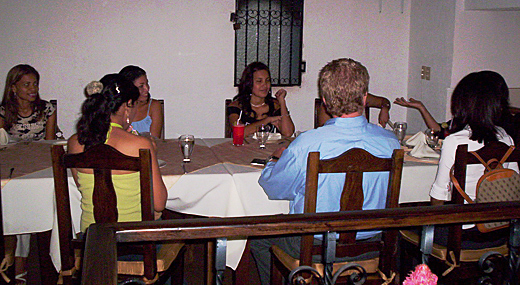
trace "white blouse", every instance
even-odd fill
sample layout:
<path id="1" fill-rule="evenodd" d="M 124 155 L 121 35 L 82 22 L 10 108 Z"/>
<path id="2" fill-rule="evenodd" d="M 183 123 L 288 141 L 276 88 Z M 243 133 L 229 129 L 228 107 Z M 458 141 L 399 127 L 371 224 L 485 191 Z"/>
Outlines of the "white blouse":
<path id="1" fill-rule="evenodd" d="M 468 144 L 468 151 L 475 151 L 483 147 L 485 145 L 469 139 L 470 135 L 469 126 L 467 128 L 447 136 L 443 143 L 436 178 L 430 191 L 430 196 L 438 200 L 448 201 L 451 200 L 452 193 L 450 174 L 450 170 L 454 163 L 456 150 L 459 145 Z M 483 174 L 485 169 L 483 165 L 468 165 L 466 175 L 466 192 L 470 198 L 474 200 L 476 195 L 476 186 L 479 179 Z M 514 144 L 512 139 L 502 128 L 497 127 L 498 134 L 497 135 L 498 140 L 508 145 Z M 504 167 L 519 171 L 517 163 L 505 163 Z"/>

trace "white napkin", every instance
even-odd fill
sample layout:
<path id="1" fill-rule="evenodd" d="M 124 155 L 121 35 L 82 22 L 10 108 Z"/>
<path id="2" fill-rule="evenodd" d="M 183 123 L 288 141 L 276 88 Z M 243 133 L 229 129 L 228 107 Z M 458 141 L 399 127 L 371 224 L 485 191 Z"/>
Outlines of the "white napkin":
<path id="1" fill-rule="evenodd" d="M 414 147 L 410 152 L 410 155 L 417 158 L 438 158 L 441 156 L 431 148 L 425 143 L 423 144 L 419 144 Z"/>
<path id="2" fill-rule="evenodd" d="M 279 133 L 269 133 L 268 141 L 273 141 L 282 139 L 282 135 Z M 254 133 L 252 137 L 253 139 L 257 139 L 256 133 Z"/>
<path id="3" fill-rule="evenodd" d="M 422 144 L 426 144 L 426 136 L 423 132 L 419 132 L 417 133 L 411 137 L 406 141 L 406 145 L 413 146 L 421 145 Z"/>
<path id="4" fill-rule="evenodd" d="M 9 135 L 7 133 L 4 128 L 0 128 L 0 145 L 7 145 L 9 142 Z"/>

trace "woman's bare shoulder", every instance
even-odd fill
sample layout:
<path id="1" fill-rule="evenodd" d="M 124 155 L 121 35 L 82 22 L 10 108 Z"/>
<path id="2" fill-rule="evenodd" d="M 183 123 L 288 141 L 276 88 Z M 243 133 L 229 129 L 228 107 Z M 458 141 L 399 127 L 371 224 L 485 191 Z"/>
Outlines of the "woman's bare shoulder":
<path id="1" fill-rule="evenodd" d="M 78 139 L 77 134 L 74 134 L 68 139 L 67 144 L 67 152 L 70 153 L 80 153 L 84 151 L 84 146 L 79 143 Z"/>

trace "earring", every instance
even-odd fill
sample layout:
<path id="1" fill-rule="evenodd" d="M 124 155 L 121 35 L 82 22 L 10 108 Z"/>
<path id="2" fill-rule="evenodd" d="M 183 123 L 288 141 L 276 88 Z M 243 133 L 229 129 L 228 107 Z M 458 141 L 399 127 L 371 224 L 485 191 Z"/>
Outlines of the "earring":
<path id="1" fill-rule="evenodd" d="M 126 123 L 129 124 L 130 124 L 129 118 L 127 115 L 126 119 Z"/>

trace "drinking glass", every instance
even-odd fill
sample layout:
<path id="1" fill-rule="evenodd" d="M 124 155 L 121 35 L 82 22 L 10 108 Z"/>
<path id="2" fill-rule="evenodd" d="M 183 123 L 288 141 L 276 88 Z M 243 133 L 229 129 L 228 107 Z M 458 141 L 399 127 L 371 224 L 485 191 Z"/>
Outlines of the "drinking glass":
<path id="1" fill-rule="evenodd" d="M 439 133 L 431 129 L 428 129 L 424 132 L 426 137 L 426 142 L 429 147 L 433 149 L 438 146 L 439 134 Z"/>
<path id="2" fill-rule="evenodd" d="M 179 145 L 184 158 L 183 162 L 187 163 L 191 161 L 190 157 L 193 151 L 194 145 L 194 136 L 192 135 L 181 135 L 178 140 L 179 141 Z"/>
<path id="3" fill-rule="evenodd" d="M 236 124 L 238 125 L 233 125 L 232 131 L 233 137 L 233 145 L 236 146 L 242 146 L 244 142 L 244 137 L 245 125 L 241 124 Z"/>
<path id="4" fill-rule="evenodd" d="M 400 143 L 402 146 L 406 133 L 407 127 L 407 123 L 405 122 L 395 122 L 394 125 L 394 132 Z"/>
<path id="5" fill-rule="evenodd" d="M 266 147 L 265 145 L 269 137 L 269 135 L 270 127 L 267 125 L 263 125 L 262 123 L 257 129 L 256 134 L 256 138 L 259 140 L 260 144 L 260 149 L 265 149 Z"/>

